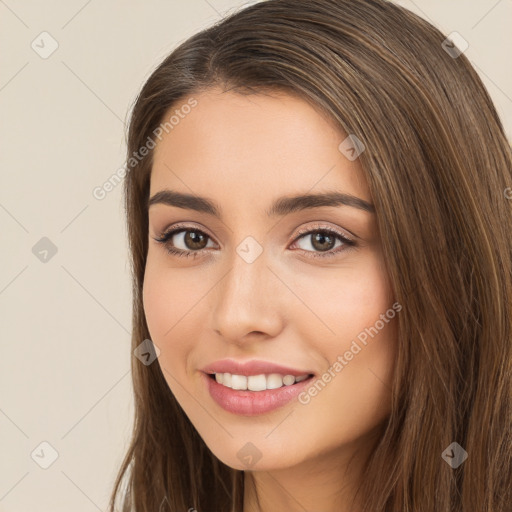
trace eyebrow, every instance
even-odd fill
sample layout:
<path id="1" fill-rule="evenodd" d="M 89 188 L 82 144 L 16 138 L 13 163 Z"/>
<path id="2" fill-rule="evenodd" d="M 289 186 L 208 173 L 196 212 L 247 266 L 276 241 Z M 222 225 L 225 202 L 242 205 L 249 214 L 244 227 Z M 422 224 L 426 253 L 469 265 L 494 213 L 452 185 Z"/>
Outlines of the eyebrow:
<path id="1" fill-rule="evenodd" d="M 286 196 L 276 199 L 269 209 L 265 212 L 269 217 L 284 216 L 293 212 L 321 207 L 338 206 L 347 206 L 371 213 L 375 213 L 374 205 L 358 197 L 349 194 L 337 192 L 326 192 L 315 194 L 306 194 L 294 196 Z M 221 218 L 221 208 L 213 201 L 207 198 L 166 189 L 158 192 L 151 197 L 148 202 L 148 208 L 155 204 L 163 204 L 180 208 L 193 210 Z"/>

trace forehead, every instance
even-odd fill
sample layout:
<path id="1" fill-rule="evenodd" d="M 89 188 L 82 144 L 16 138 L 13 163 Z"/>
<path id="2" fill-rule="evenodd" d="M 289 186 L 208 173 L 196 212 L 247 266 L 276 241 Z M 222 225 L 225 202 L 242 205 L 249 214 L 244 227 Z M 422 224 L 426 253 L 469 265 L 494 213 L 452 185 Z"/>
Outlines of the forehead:
<path id="1" fill-rule="evenodd" d="M 150 195 L 165 188 L 217 198 L 222 202 L 236 201 L 246 205 L 260 200 L 267 205 L 270 196 L 338 189 L 371 201 L 362 169 L 358 161 L 350 161 L 337 148 L 347 136 L 333 121 L 323 115 L 309 103 L 297 97 L 284 93 L 242 95 L 217 89 L 190 96 L 197 102 L 193 108 L 180 110 L 191 98 L 186 98 L 172 107 L 164 117 L 164 122 L 177 112 L 182 114 L 174 117 L 173 127 L 163 134 L 154 151 Z"/>

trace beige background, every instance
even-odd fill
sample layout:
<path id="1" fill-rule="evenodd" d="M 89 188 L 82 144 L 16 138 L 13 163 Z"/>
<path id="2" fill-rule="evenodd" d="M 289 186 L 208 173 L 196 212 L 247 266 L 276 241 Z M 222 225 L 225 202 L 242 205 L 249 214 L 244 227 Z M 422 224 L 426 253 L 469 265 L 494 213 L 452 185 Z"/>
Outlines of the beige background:
<path id="1" fill-rule="evenodd" d="M 245 4 L 234 0 L 68 1 L 0 0 L 0 118 L 1 154 L 0 222 L 2 242 L 2 264 L 0 268 L 1 348 L 0 377 L 0 512 L 105 511 L 113 480 L 127 444 L 133 410 L 131 394 L 129 337 L 130 327 L 130 281 L 120 185 L 100 201 L 91 193 L 123 165 L 126 114 L 142 83 L 161 59 L 182 40 L 219 19 L 229 10 Z M 456 30 L 470 43 L 466 53 L 482 77 L 495 102 L 511 140 L 512 118 L 512 73 L 509 63 L 512 55 L 512 0 L 403 0 L 399 2 L 437 25 L 446 34 Z M 43 263 L 31 250 L 42 237 L 50 239 L 58 251 Z M 51 50 L 50 36 L 37 36 L 46 30 L 58 44 L 57 50 L 45 60 L 31 46 L 33 40 L 38 52 Z M 58 459 L 46 470 L 39 466 L 51 461 L 52 448 L 39 444 L 46 441 L 58 452 Z"/>

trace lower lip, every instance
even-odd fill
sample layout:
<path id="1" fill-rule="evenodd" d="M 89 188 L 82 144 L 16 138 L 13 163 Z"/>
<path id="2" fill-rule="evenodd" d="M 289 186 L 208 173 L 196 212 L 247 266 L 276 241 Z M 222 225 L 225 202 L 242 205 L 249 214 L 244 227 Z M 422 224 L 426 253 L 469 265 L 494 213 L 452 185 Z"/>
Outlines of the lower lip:
<path id="1" fill-rule="evenodd" d="M 284 385 L 276 389 L 260 391 L 236 390 L 229 388 L 218 383 L 204 372 L 203 377 L 206 381 L 209 392 L 214 401 L 221 407 L 227 411 L 235 414 L 247 416 L 253 416 L 270 412 L 279 408 L 287 404 L 293 400 L 309 385 L 313 377 L 304 380 L 289 386 Z"/>

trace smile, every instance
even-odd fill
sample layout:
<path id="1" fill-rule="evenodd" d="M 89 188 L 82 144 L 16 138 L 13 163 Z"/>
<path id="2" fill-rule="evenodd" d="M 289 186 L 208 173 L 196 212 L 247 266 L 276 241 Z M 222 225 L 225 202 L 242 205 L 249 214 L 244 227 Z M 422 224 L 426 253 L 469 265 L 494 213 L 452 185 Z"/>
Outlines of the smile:
<path id="1" fill-rule="evenodd" d="M 310 375 L 307 374 L 299 376 L 289 375 L 284 375 L 276 373 L 255 375 L 250 376 L 227 373 L 215 373 L 211 378 L 215 378 L 216 382 L 226 387 L 238 390 L 248 390 L 256 392 L 272 389 L 277 389 L 283 386 L 289 386 L 307 379 Z"/>
<path id="2" fill-rule="evenodd" d="M 235 414 L 245 416 L 253 416 L 268 413 L 285 406 L 290 403 L 309 385 L 313 375 L 307 374 L 298 376 L 275 374 L 263 374 L 247 376 L 243 375 L 226 373 L 211 374 L 201 373 L 210 396 L 216 404 L 226 411 Z"/>

